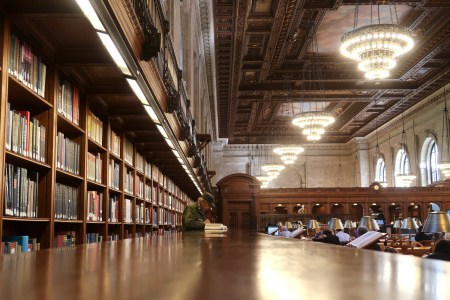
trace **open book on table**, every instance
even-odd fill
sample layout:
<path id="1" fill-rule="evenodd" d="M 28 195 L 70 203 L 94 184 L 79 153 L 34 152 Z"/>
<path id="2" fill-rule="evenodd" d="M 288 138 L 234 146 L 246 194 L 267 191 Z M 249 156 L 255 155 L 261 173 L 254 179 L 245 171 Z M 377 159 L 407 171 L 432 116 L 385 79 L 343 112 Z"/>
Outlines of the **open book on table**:
<path id="1" fill-rule="evenodd" d="M 291 238 L 299 238 L 301 237 L 301 233 L 306 232 L 306 231 L 307 230 L 302 227 L 299 228 L 291 232 Z"/>
<path id="2" fill-rule="evenodd" d="M 219 233 L 225 232 L 229 229 L 224 224 L 218 223 L 206 223 L 204 228 L 205 232 L 214 233 L 216 232 Z"/>
<path id="3" fill-rule="evenodd" d="M 347 244 L 346 245 L 346 246 L 353 247 L 360 249 L 362 249 L 366 248 L 375 243 L 381 238 L 387 235 L 385 234 L 387 233 L 382 233 L 375 231 L 370 231 L 366 233 Z"/>

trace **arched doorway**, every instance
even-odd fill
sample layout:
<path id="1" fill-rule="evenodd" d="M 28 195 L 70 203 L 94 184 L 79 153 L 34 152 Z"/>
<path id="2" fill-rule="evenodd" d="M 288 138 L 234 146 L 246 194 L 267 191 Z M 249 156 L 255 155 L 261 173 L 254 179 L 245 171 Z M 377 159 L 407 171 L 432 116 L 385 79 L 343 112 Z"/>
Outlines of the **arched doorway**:
<path id="1" fill-rule="evenodd" d="M 353 203 L 350 207 L 350 211 L 351 219 L 352 221 L 356 221 L 359 222 L 363 215 L 363 207 L 361 204 L 357 203 Z"/>
<path id="2" fill-rule="evenodd" d="M 402 213 L 402 209 L 400 205 L 395 203 L 391 203 L 389 206 L 388 211 L 387 222 L 390 223 L 394 222 L 400 218 Z"/>
<path id="3" fill-rule="evenodd" d="M 277 204 L 274 208 L 274 214 L 287 214 L 288 212 L 287 206 L 283 204 Z"/>
<path id="4" fill-rule="evenodd" d="M 324 205 L 320 203 L 317 203 L 313 205 L 312 210 L 312 214 L 315 215 L 324 215 L 326 213 L 326 209 Z"/>
<path id="5" fill-rule="evenodd" d="M 336 203 L 331 206 L 331 213 L 332 217 L 333 217 L 344 219 L 345 209 L 343 205 L 339 203 Z"/>
<path id="6" fill-rule="evenodd" d="M 421 208 L 419 204 L 415 203 L 412 203 L 408 206 L 407 213 L 409 217 L 416 218 L 422 221 L 421 210 Z"/>
<path id="7" fill-rule="evenodd" d="M 255 210 L 256 194 L 257 196 L 261 183 L 256 178 L 247 174 L 237 173 L 222 178 L 217 184 L 219 191 L 222 213 L 222 223 L 226 225 L 231 229 L 257 229 L 255 214 L 256 216 Z"/>

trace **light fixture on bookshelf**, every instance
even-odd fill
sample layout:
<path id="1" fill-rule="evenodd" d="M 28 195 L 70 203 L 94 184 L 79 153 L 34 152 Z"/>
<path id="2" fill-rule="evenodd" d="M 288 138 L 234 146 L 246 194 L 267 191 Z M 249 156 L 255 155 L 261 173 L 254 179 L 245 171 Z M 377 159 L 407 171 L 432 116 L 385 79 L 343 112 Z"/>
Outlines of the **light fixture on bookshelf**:
<path id="1" fill-rule="evenodd" d="M 168 135 L 166 131 L 162 125 L 156 125 L 156 126 L 158 130 L 165 139 L 168 139 Z"/>
<path id="2" fill-rule="evenodd" d="M 147 113 L 150 117 L 152 121 L 156 124 L 160 124 L 159 118 L 158 117 L 153 109 L 150 105 L 144 105 L 144 107 Z"/>
<path id="3" fill-rule="evenodd" d="M 98 16 L 91 4 L 89 0 L 76 0 L 77 3 L 80 8 L 86 17 L 97 31 L 101 31 L 105 32 L 106 31 L 102 23 L 98 17 Z"/>
<path id="4" fill-rule="evenodd" d="M 177 150 L 176 149 L 172 149 L 172 151 L 177 158 L 181 158 L 181 157 Z"/>
<path id="5" fill-rule="evenodd" d="M 110 55 L 123 74 L 130 76 L 132 75 L 124 59 L 116 46 L 109 35 L 105 33 L 99 32 L 97 32 L 97 33 L 105 47 L 108 51 Z"/>
<path id="6" fill-rule="evenodd" d="M 173 143 L 169 138 L 165 138 L 166 143 L 168 144 L 171 149 L 175 149 L 175 145 Z"/>
<path id="7" fill-rule="evenodd" d="M 126 76 L 127 81 L 135 94 L 136 94 L 137 98 L 141 101 L 141 103 L 145 105 L 149 105 L 148 101 L 138 83 L 135 79 L 127 77 Z"/>

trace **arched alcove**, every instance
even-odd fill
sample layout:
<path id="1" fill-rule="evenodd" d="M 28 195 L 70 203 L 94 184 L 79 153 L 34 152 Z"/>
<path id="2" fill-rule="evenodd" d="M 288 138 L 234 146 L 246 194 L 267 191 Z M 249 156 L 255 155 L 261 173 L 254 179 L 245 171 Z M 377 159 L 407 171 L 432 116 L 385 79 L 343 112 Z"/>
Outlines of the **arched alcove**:
<path id="1" fill-rule="evenodd" d="M 242 173 L 237 173 L 226 176 L 217 182 L 219 198 L 220 198 L 222 215 L 222 223 L 226 225 L 231 229 L 256 229 L 255 215 L 256 215 L 255 205 L 257 196 L 260 188 L 261 182 L 254 177 L 250 175 Z"/>

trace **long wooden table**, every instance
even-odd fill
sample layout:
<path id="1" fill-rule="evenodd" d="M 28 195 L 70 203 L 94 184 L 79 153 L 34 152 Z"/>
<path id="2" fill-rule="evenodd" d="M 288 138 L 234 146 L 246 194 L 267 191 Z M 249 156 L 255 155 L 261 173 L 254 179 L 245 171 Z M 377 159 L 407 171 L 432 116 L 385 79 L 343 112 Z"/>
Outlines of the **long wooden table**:
<path id="1" fill-rule="evenodd" d="M 0 283 L 0 299 L 199 299 L 309 299 L 313 300 L 348 299 L 372 299 L 376 300 L 399 299 L 450 299 L 450 263 L 410 256 L 355 249 L 295 239 L 277 238 L 249 232 L 231 231 L 224 237 L 205 237 L 203 233 L 177 234 L 78 246 L 72 248 L 44 250 L 36 252 L 1 256 L 0 261 L 1 268 Z"/>

